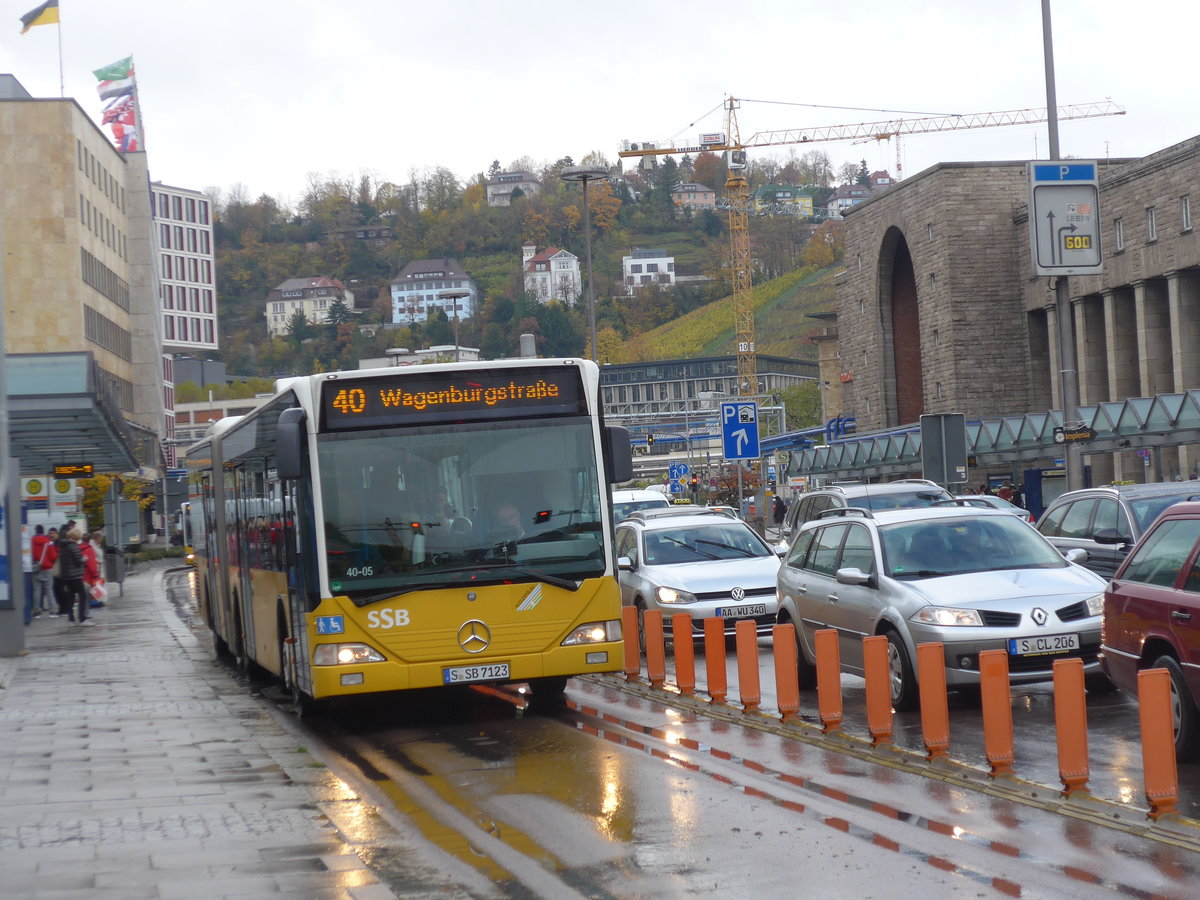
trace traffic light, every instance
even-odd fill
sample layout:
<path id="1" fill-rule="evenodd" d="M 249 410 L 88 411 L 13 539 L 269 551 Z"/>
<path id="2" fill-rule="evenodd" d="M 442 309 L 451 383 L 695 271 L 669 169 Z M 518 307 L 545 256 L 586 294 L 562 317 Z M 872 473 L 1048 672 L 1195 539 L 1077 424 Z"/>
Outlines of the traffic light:
<path id="1" fill-rule="evenodd" d="M 647 438 L 647 442 L 649 445 L 653 445 L 655 441 L 655 437 L 653 435 L 649 435 Z"/>
<path id="2" fill-rule="evenodd" d="M 692 489 L 694 490 L 698 487 L 699 479 L 697 475 L 692 475 L 690 481 Z"/>

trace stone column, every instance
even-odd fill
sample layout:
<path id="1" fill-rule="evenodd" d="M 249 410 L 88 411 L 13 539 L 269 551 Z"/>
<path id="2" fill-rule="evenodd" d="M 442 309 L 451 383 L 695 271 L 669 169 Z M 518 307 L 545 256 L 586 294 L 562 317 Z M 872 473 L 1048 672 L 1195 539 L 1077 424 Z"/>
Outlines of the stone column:
<path id="1" fill-rule="evenodd" d="M 1174 391 L 1181 392 L 1200 389 L 1200 281 L 1193 273 L 1167 272 L 1166 281 L 1170 321 L 1170 333 Z M 1200 466 L 1200 449 L 1193 445 L 1183 445 L 1178 448 L 1178 465 L 1180 473 L 1185 479 Z"/>

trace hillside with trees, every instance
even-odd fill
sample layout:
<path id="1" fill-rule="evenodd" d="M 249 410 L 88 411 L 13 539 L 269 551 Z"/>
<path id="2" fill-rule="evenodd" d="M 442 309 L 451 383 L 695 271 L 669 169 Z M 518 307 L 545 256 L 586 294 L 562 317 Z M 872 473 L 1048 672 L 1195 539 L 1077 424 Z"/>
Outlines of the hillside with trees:
<path id="1" fill-rule="evenodd" d="M 499 161 L 464 183 L 444 168 L 411 172 L 406 183 L 397 185 L 364 173 L 350 178 L 311 176 L 295 209 L 265 195 L 251 201 L 243 187 L 213 194 L 222 355 L 228 372 L 248 377 L 354 368 L 360 358 L 383 356 L 387 347 L 419 348 L 454 342 L 451 323 L 439 312 L 424 323 L 392 327 L 389 282 L 411 259 L 455 257 L 478 284 L 482 295 L 476 315 L 460 322 L 460 342 L 491 359 L 515 354 L 521 333 L 534 333 L 541 355 L 586 355 L 588 334 L 586 302 L 542 304 L 523 290 L 520 245 L 559 246 L 585 257 L 581 188 L 557 177 L 573 160 L 567 156 L 539 167 L 526 157 L 501 168 Z M 733 319 L 728 297 L 729 234 L 720 211 L 677 208 L 670 193 L 679 183 L 696 181 L 721 191 L 726 175 L 721 157 L 708 153 L 623 172 L 596 153 L 581 163 L 606 166 L 615 177 L 589 185 L 598 339 L 602 358 L 613 362 L 654 357 L 654 330 L 671 323 L 687 352 L 675 356 L 728 352 Z M 759 352 L 811 357 L 805 338 L 812 325 L 789 313 L 786 299 L 841 257 L 839 222 L 818 223 L 793 216 L 752 216 L 750 222 L 757 298 L 770 325 L 760 328 Z M 322 325 L 294 317 L 285 336 L 268 338 L 263 308 L 268 292 L 286 279 L 319 275 L 338 279 L 355 294 L 355 309 L 336 307 Z M 765 158 L 750 167 L 750 184 L 808 184 L 819 200 L 832 194 L 833 168 L 826 153 L 815 151 L 781 160 Z M 675 257 L 677 275 L 706 276 L 669 289 L 646 285 L 630 298 L 622 290 L 621 258 L 637 247 L 662 248 Z M 510 207 L 488 207 L 485 186 L 490 175 L 519 169 L 535 173 L 543 186 L 537 195 L 515 194 Z M 380 227 L 393 236 L 378 246 L 352 237 L 355 228 Z"/>

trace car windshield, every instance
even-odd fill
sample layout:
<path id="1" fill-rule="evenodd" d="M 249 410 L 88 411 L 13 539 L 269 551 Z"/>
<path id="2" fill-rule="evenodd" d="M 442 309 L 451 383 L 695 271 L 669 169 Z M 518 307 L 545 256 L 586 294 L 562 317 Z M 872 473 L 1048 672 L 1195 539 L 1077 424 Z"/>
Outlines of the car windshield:
<path id="1" fill-rule="evenodd" d="M 1183 501 L 1200 499 L 1200 487 L 1194 492 L 1171 494 L 1144 498 L 1130 501 L 1129 505 L 1137 524 L 1138 534 L 1144 533 L 1165 509 L 1174 504 Z"/>
<path id="2" fill-rule="evenodd" d="M 572 582 L 603 574 L 605 565 L 600 494 L 591 420 L 559 418 L 549 423 L 526 421 L 348 432 L 319 436 L 318 463 L 330 591 L 364 602 L 401 590 L 440 587 L 467 582 L 564 579 Z"/>
<path id="3" fill-rule="evenodd" d="M 670 505 L 665 499 L 659 500 L 654 499 L 650 500 L 614 502 L 613 506 L 614 518 L 618 522 L 628 517 L 631 513 L 644 510 L 666 508 Z"/>
<path id="4" fill-rule="evenodd" d="M 943 491 L 925 488 L 910 491 L 869 493 L 860 498 L 847 501 L 850 506 L 863 506 L 874 511 L 928 507 L 941 500 L 949 499 L 949 494 Z"/>
<path id="5" fill-rule="evenodd" d="M 904 522 L 881 526 L 879 530 L 886 571 L 894 578 L 906 579 L 989 571 L 1040 568 L 1060 568 L 1068 565 L 1062 555 L 1039 534 L 1013 516 L 965 516 Z"/>
<path id="6" fill-rule="evenodd" d="M 645 549 L 644 560 L 647 565 L 666 565 L 711 560 L 743 559 L 773 556 L 775 552 L 749 528 L 741 523 L 732 522 L 682 526 L 652 530 L 645 533 Z"/>

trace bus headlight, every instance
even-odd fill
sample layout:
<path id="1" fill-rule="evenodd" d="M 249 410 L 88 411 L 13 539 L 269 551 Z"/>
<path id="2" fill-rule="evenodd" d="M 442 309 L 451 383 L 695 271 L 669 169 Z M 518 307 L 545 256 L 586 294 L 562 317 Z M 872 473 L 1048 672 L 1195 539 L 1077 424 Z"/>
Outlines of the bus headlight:
<path id="1" fill-rule="evenodd" d="M 562 646 L 569 646 L 618 641 L 621 639 L 621 624 L 619 620 L 610 620 L 606 621 L 587 623 L 574 628 L 561 643 Z"/>
<path id="2" fill-rule="evenodd" d="M 316 646 L 313 656 L 313 664 L 319 666 L 346 665 L 365 663 L 381 662 L 386 661 L 384 657 L 368 645 L 359 643 L 341 643 L 339 644 L 320 644 Z"/>

